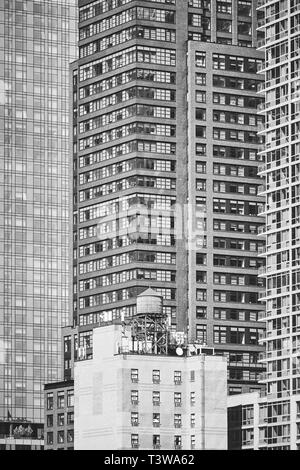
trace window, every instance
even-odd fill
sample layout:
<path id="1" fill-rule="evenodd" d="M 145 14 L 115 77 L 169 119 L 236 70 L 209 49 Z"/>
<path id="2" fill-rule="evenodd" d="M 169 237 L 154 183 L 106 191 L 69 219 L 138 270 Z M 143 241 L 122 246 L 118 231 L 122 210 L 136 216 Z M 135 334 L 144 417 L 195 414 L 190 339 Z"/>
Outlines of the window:
<path id="1" fill-rule="evenodd" d="M 160 435 L 153 435 L 153 449 L 160 449 Z"/>
<path id="2" fill-rule="evenodd" d="M 190 422 L 191 428 L 194 428 L 195 426 L 195 413 L 192 413 L 190 417 Z"/>
<path id="3" fill-rule="evenodd" d="M 195 449 L 195 435 L 191 435 L 191 449 Z"/>
<path id="4" fill-rule="evenodd" d="M 59 391 L 61 392 L 57 392 L 57 405 L 58 409 L 63 408 L 64 408 L 65 404 L 64 393 L 64 391 Z"/>
<path id="5" fill-rule="evenodd" d="M 160 427 L 160 413 L 153 413 L 153 427 Z"/>
<path id="6" fill-rule="evenodd" d="M 196 325 L 196 340 L 201 344 L 206 344 L 207 340 L 207 332 L 206 325 Z"/>
<path id="7" fill-rule="evenodd" d="M 74 442 L 74 431 L 73 429 L 69 429 L 68 431 L 67 429 L 67 442 L 70 443 Z"/>
<path id="8" fill-rule="evenodd" d="M 197 289 L 196 292 L 196 300 L 199 301 L 206 301 L 207 299 L 207 291 L 203 289 Z"/>
<path id="9" fill-rule="evenodd" d="M 53 410 L 53 393 L 51 392 L 49 393 L 47 393 L 47 410 Z"/>
<path id="10" fill-rule="evenodd" d="M 137 383 L 138 381 L 138 369 L 131 369 L 131 382 L 133 383 Z"/>
<path id="11" fill-rule="evenodd" d="M 160 370 L 153 370 L 152 375 L 152 379 L 153 383 L 160 383 Z"/>
<path id="12" fill-rule="evenodd" d="M 68 412 L 67 415 L 67 424 L 69 425 L 73 425 L 74 423 L 74 412 Z"/>
<path id="13" fill-rule="evenodd" d="M 175 437 L 174 435 L 174 448 L 177 449 L 181 449 L 182 447 L 182 437 L 180 435 L 176 435 Z"/>
<path id="14" fill-rule="evenodd" d="M 68 390 L 67 393 L 67 407 L 73 407 L 74 405 L 74 390 Z"/>
<path id="15" fill-rule="evenodd" d="M 60 431 L 58 431 L 57 434 L 57 443 L 60 444 L 64 443 L 65 436 L 64 435 L 64 431 L 62 430 Z"/>
<path id="16" fill-rule="evenodd" d="M 182 380 L 181 371 L 174 371 L 174 383 L 177 384 L 181 384 Z"/>
<path id="17" fill-rule="evenodd" d="M 195 381 L 195 372 L 196 371 L 192 370 L 190 372 L 190 381 L 193 382 Z"/>
<path id="18" fill-rule="evenodd" d="M 70 352 L 71 350 L 71 336 L 69 335 L 70 336 L 65 336 L 64 339 L 64 352 Z"/>
<path id="19" fill-rule="evenodd" d="M 181 414 L 175 414 L 174 417 L 174 427 L 177 428 L 181 428 L 182 424 L 182 418 Z"/>
<path id="20" fill-rule="evenodd" d="M 232 21 L 230 20 L 217 19 L 217 31 L 220 32 L 231 33 L 232 31 Z"/>
<path id="21" fill-rule="evenodd" d="M 206 53 L 204 52 L 196 52 L 195 55 L 195 63 L 196 67 L 206 67 Z"/>
<path id="22" fill-rule="evenodd" d="M 57 416 L 57 425 L 60 426 L 64 426 L 65 421 L 65 417 L 64 413 L 59 413 Z"/>
<path id="23" fill-rule="evenodd" d="M 195 404 L 196 399 L 195 396 L 195 392 L 190 392 L 190 402 L 191 406 L 194 406 Z"/>
<path id="24" fill-rule="evenodd" d="M 252 12 L 252 4 L 251 0 L 238 0 L 238 16 L 241 16 L 250 17 Z"/>
<path id="25" fill-rule="evenodd" d="M 139 424 L 139 416 L 138 412 L 131 412 L 131 425 L 134 426 L 138 426 Z"/>
<path id="26" fill-rule="evenodd" d="M 227 335 L 227 331 L 226 327 L 216 326 L 215 325 L 213 333 L 214 337 L 214 343 L 219 343 L 224 344 L 226 343 Z"/>
<path id="27" fill-rule="evenodd" d="M 195 150 L 196 156 L 200 156 L 205 157 L 206 155 L 206 144 L 198 143 L 196 143 Z"/>
<path id="28" fill-rule="evenodd" d="M 153 405 L 158 406 L 160 405 L 160 392 L 158 391 L 153 391 L 152 395 L 152 399 Z"/>
<path id="29" fill-rule="evenodd" d="M 251 36 L 252 32 L 252 26 L 251 22 L 246 22 L 238 21 L 238 34 L 244 35 Z"/>
<path id="30" fill-rule="evenodd" d="M 138 448 L 139 446 L 139 435 L 137 434 L 131 434 L 131 447 L 134 448 Z"/>
<path id="31" fill-rule="evenodd" d="M 224 0 L 222 1 L 217 1 L 217 12 L 220 13 L 227 14 L 231 14 L 232 12 L 232 4 L 231 0 Z"/>
<path id="32" fill-rule="evenodd" d="M 226 56 L 222 54 L 213 54 L 213 69 L 218 70 L 225 70 L 226 68 Z"/>
<path id="33" fill-rule="evenodd" d="M 199 103 L 206 103 L 206 92 L 204 91 L 196 91 L 196 102 Z"/>
<path id="34" fill-rule="evenodd" d="M 180 407 L 182 403 L 181 400 L 181 392 L 175 392 L 174 395 L 174 403 L 175 407 Z"/>
<path id="35" fill-rule="evenodd" d="M 203 319 L 207 318 L 207 307 L 200 306 L 196 306 L 196 319 Z"/>
<path id="36" fill-rule="evenodd" d="M 52 445 L 53 443 L 53 432 L 47 432 L 47 443 L 48 445 Z"/>
<path id="37" fill-rule="evenodd" d="M 196 173 L 198 173 L 205 174 L 206 172 L 206 163 L 204 162 L 196 162 Z M 206 180 L 201 180 L 204 181 Z"/>
<path id="38" fill-rule="evenodd" d="M 197 271 L 196 274 L 196 282 L 200 284 L 208 282 L 207 281 L 207 275 L 206 271 Z"/>
<path id="39" fill-rule="evenodd" d="M 205 86 L 206 84 L 206 74 L 204 73 L 196 73 L 195 79 L 195 83 L 196 85 Z"/>
<path id="40" fill-rule="evenodd" d="M 138 391 L 136 390 L 132 390 L 131 393 L 131 403 L 135 405 L 136 404 L 138 404 Z"/>
<path id="41" fill-rule="evenodd" d="M 53 427 L 53 415 L 47 415 L 47 427 Z"/>
<path id="42" fill-rule="evenodd" d="M 197 124 L 195 131 L 196 138 L 205 138 L 206 136 L 206 127 L 202 126 L 198 126 Z"/>

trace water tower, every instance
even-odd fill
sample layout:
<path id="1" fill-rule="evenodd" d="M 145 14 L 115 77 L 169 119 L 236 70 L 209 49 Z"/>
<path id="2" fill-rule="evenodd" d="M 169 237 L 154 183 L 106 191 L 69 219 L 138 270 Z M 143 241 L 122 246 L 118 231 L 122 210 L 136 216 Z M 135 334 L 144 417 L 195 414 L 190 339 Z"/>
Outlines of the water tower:
<path id="1" fill-rule="evenodd" d="M 167 354 L 168 350 L 168 333 L 167 316 L 163 312 L 163 300 L 161 296 L 151 288 L 149 288 L 137 296 L 137 313 L 132 318 L 131 325 L 132 339 L 135 346 L 134 347 L 139 353 L 158 354 Z"/>

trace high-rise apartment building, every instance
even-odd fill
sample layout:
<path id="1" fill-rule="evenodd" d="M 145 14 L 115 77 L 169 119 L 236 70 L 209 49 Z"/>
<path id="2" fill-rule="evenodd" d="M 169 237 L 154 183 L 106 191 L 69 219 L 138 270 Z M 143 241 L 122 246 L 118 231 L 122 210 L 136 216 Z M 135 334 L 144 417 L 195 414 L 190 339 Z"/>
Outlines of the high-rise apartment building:
<path id="1" fill-rule="evenodd" d="M 264 162 L 259 171 L 264 181 L 263 194 L 265 198 L 265 206 L 266 266 L 265 270 L 266 288 L 263 298 L 266 304 L 266 334 L 264 339 L 265 349 L 262 359 L 267 368 L 262 380 L 266 385 L 266 398 L 241 398 L 242 402 L 232 401 L 231 415 L 238 411 L 238 405 L 242 405 L 243 413 L 247 407 L 257 420 L 247 424 L 243 423 L 243 435 L 239 445 L 257 448 L 278 449 L 300 449 L 300 358 L 299 354 L 300 328 L 299 302 L 300 294 L 299 275 L 300 234 L 299 163 L 300 146 L 299 139 L 300 113 L 299 103 L 300 25 L 300 3 L 294 0 L 276 1 L 265 1 L 262 7 L 265 11 L 265 22 L 259 27 L 265 30 L 265 41 L 263 47 L 265 54 L 265 83 L 264 88 L 265 104 L 260 113 L 265 115 L 265 147 L 263 152 Z M 230 438 L 233 448 L 238 435 L 235 421 Z M 246 429 L 252 431 L 247 434 L 251 439 L 246 438 Z"/>
<path id="2" fill-rule="evenodd" d="M 70 247 L 69 236 L 70 179 L 71 165 L 69 149 L 69 61 L 76 59 L 76 0 L 22 0 L 0 0 L 0 9 L 0 208 L 0 420 L 8 423 L 1 425 L 1 435 L 6 434 L 14 422 L 27 427 L 28 422 L 37 424 L 44 422 L 43 397 L 43 383 L 61 379 L 61 326 L 68 321 L 69 251 Z M 41 430 L 34 429 L 38 437 L 42 437 Z"/>
<path id="3" fill-rule="evenodd" d="M 164 297 L 164 308 L 174 329 L 187 333 L 190 340 L 209 345 L 228 357 L 229 393 L 256 390 L 259 371 L 264 370 L 257 357 L 263 348 L 257 343 L 264 326 L 257 321 L 262 307 L 258 298 L 264 282 L 256 275 L 264 260 L 257 256 L 264 246 L 263 238 L 257 236 L 263 221 L 259 213 L 263 197 L 258 195 L 259 180 L 257 170 L 261 157 L 258 152 L 262 137 L 258 137 L 257 132 L 263 118 L 256 113 L 256 107 L 264 99 L 256 94 L 262 76 L 256 73 L 264 54 L 256 51 L 258 37 L 257 28 L 256 1 L 242 0 L 223 1 L 191 0 L 96 0 L 79 0 L 79 61 L 73 66 L 74 184 L 74 315 L 79 324 L 78 346 L 84 347 L 88 358 L 92 353 L 92 327 L 104 321 L 135 314 L 135 297 L 149 285 Z"/>
<path id="4" fill-rule="evenodd" d="M 300 392 L 299 363 L 300 359 L 298 346 L 300 339 L 299 333 L 300 317 L 298 310 L 300 301 L 299 268 L 300 198 L 298 194 L 300 187 L 298 183 L 300 145 L 299 140 L 300 112 L 299 103 L 299 81 L 300 47 L 299 22 L 300 6 L 298 1 L 277 1 L 264 3 L 266 18 L 264 27 L 265 31 L 265 106 L 266 126 L 265 130 L 266 142 L 264 152 L 264 164 L 260 172 L 265 184 L 263 191 L 266 202 L 265 212 L 266 224 L 265 230 L 266 240 L 266 290 L 264 296 L 266 304 L 266 337 L 264 341 L 266 348 L 265 361 L 267 365 L 266 378 L 268 394 L 281 398 Z"/>

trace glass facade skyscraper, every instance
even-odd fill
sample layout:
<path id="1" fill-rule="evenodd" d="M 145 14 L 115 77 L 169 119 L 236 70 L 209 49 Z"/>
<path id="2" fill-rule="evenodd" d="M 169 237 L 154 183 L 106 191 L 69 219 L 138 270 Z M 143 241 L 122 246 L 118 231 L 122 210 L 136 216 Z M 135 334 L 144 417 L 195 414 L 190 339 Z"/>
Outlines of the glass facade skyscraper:
<path id="1" fill-rule="evenodd" d="M 68 322 L 69 296 L 69 232 L 70 182 L 71 168 L 69 148 L 69 63 L 76 58 L 76 0 L 0 0 L 0 7 L 0 419 L 4 421 L 18 418 L 38 423 L 43 423 L 43 383 L 61 379 L 61 326 Z"/>

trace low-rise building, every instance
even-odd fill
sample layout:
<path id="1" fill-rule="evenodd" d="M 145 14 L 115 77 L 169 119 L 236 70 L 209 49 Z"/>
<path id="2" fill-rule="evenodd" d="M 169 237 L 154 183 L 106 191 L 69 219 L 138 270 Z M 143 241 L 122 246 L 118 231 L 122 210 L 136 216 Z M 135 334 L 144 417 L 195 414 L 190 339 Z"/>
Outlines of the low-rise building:
<path id="1" fill-rule="evenodd" d="M 43 450 L 44 446 L 44 435 L 43 428 L 41 425 L 19 418 L 14 419 L 8 416 L 7 420 L 0 420 L 0 450 Z"/>
<path id="2" fill-rule="evenodd" d="M 218 449 L 227 449 L 227 362 L 225 357 L 212 355 L 198 354 L 195 346 L 170 348 L 163 354 L 154 354 L 151 342 L 147 344 L 147 350 L 132 340 L 132 326 L 116 324 L 93 329 L 94 354 L 92 359 L 75 362 L 74 384 L 75 388 L 75 450 L 96 449 Z"/>
<path id="3" fill-rule="evenodd" d="M 45 450 L 74 450 L 74 380 L 66 380 L 60 382 L 45 384 Z"/>

